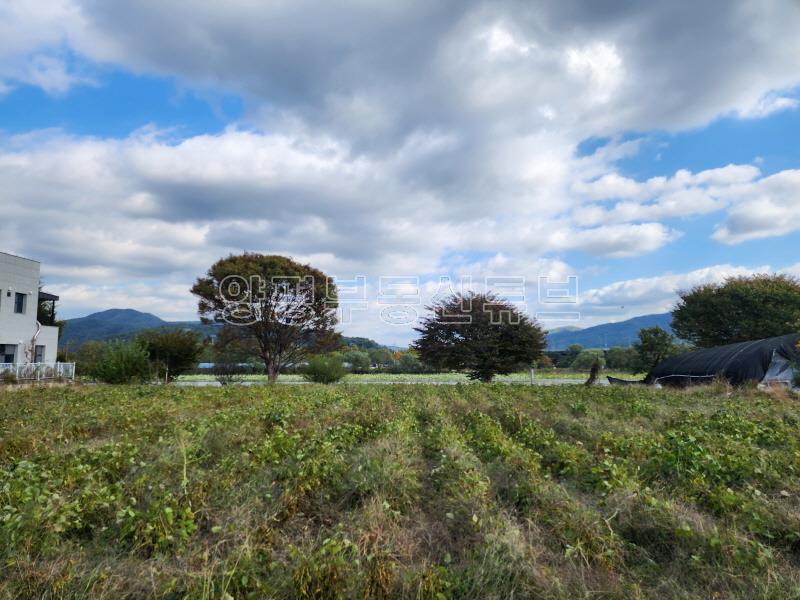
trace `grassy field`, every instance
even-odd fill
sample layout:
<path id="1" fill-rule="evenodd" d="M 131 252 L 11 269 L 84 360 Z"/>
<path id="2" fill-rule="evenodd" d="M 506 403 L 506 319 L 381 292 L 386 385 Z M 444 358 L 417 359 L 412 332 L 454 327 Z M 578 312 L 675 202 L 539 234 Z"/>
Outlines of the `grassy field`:
<path id="1" fill-rule="evenodd" d="M 796 597 L 800 591 L 800 407 L 792 398 L 711 388 L 682 392 L 574 386 L 308 386 L 214 388 L 136 387 L 87 387 L 0 391 L 0 597 L 41 598 L 334 598 L 719 597 Z"/>
<path id="2" fill-rule="evenodd" d="M 352 373 L 345 376 L 343 383 L 361 383 L 380 382 L 403 383 L 476 383 L 467 377 L 464 373 L 451 372 L 449 373 L 362 373 Z M 590 376 L 588 372 L 565 369 L 536 370 L 534 379 L 545 380 L 556 380 L 565 379 L 580 381 L 584 381 Z M 529 383 L 531 374 L 527 371 L 496 376 L 495 381 L 499 383 Z M 212 374 L 182 375 L 179 380 L 185 382 L 215 381 Z M 632 375 L 628 373 L 612 371 L 602 371 L 599 376 L 604 379 L 607 375 L 624 379 L 642 379 L 644 375 Z M 287 383 L 297 383 L 305 381 L 300 374 L 281 374 L 278 382 Z M 267 382 L 266 375 L 245 375 L 242 380 L 256 382 Z"/>

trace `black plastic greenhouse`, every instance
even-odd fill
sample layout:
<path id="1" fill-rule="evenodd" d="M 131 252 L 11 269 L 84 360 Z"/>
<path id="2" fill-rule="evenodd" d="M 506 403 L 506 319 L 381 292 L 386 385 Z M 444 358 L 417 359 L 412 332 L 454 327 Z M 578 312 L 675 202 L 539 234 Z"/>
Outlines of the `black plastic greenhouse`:
<path id="1" fill-rule="evenodd" d="M 660 363 L 649 372 L 645 380 L 647 384 L 678 385 L 687 385 L 695 383 L 708 383 L 719 377 L 734 385 L 739 385 L 749 382 L 770 382 L 791 383 L 794 371 L 793 366 L 798 357 L 797 345 L 800 340 L 800 334 L 790 334 L 782 336 L 693 351 L 670 358 Z"/>

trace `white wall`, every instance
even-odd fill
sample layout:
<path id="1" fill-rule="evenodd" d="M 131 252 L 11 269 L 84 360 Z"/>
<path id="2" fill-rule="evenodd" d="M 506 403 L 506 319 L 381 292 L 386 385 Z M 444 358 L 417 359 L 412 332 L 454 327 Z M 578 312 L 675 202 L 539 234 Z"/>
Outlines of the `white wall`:
<path id="1" fill-rule="evenodd" d="M 16 362 L 26 362 L 26 349 L 30 347 L 31 340 L 36 331 L 36 321 L 38 302 L 38 290 L 40 279 L 40 264 L 35 261 L 0 252 L 0 344 L 17 345 Z M 43 331 L 36 343 L 45 346 L 46 362 L 55 362 L 57 348 L 57 332 L 54 340 L 52 332 Z M 15 292 L 26 294 L 25 314 L 14 314 Z"/>
<path id="2" fill-rule="evenodd" d="M 45 346 L 45 353 L 44 362 L 49 363 L 53 363 L 57 361 L 58 340 L 58 334 L 59 328 L 54 326 L 43 326 L 36 343 Z"/>

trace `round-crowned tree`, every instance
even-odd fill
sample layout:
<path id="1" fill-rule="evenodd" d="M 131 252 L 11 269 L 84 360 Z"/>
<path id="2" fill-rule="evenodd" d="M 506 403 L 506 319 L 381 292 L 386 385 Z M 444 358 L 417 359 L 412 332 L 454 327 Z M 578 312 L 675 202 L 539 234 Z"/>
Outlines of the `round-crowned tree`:
<path id="1" fill-rule="evenodd" d="M 466 371 L 471 379 L 490 382 L 496 374 L 508 374 L 522 367 L 529 367 L 541 354 L 546 345 L 544 331 L 537 322 L 518 310 L 515 306 L 491 294 L 466 293 L 454 295 L 429 307 L 431 313 L 416 330 L 421 336 L 411 345 L 423 363 L 435 369 L 460 370 Z"/>
<path id="2" fill-rule="evenodd" d="M 677 336 L 700 347 L 708 347 L 783 335 L 797 331 L 800 324 L 800 280 L 784 275 L 757 275 L 752 277 L 729 278 L 723 284 L 708 284 L 697 286 L 688 291 L 679 291 L 679 301 L 672 313 L 672 329 Z"/>
<path id="3" fill-rule="evenodd" d="M 191 292 L 199 297 L 198 311 L 203 321 L 223 323 L 240 328 L 254 340 L 270 381 L 274 382 L 282 369 L 292 364 L 296 365 L 309 354 L 333 349 L 339 345 L 340 339 L 334 330 L 337 321 L 336 312 L 338 298 L 336 286 L 322 271 L 283 256 L 247 253 L 240 255 L 232 255 L 212 265 L 206 276 L 198 279 Z"/>

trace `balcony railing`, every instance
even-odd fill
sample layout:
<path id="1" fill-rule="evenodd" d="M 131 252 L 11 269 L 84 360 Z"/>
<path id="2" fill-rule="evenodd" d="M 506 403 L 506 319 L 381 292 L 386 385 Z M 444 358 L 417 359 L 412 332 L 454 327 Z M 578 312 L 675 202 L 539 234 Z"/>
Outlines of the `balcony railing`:
<path id="1" fill-rule="evenodd" d="M 66 363 L 56 362 L 54 363 L 27 363 L 23 364 L 5 363 L 0 363 L 0 380 L 7 373 L 12 374 L 15 379 L 19 382 L 41 381 L 65 379 L 66 380 L 72 380 L 75 376 L 75 363 Z"/>

